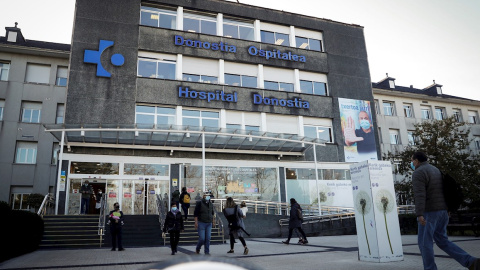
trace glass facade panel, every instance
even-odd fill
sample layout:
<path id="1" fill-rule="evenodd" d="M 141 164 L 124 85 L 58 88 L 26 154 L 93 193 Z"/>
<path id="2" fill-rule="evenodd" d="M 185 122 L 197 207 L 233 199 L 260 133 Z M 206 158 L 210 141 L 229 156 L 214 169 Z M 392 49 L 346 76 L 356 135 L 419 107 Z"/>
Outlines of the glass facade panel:
<path id="1" fill-rule="evenodd" d="M 183 30 L 185 31 L 199 33 L 200 31 L 200 21 L 196 19 L 186 18 L 184 18 L 183 25 Z"/>
<path id="2" fill-rule="evenodd" d="M 241 86 L 242 84 L 241 76 L 240 75 L 230 74 L 225 74 L 225 84 L 235 86 Z"/>
<path id="3" fill-rule="evenodd" d="M 308 81 L 300 80 L 300 88 L 302 93 L 311 94 L 313 94 L 313 85 L 311 81 Z"/>
<path id="4" fill-rule="evenodd" d="M 119 164 L 117 163 L 113 163 L 93 162 L 71 162 L 70 173 L 83 174 L 91 174 L 114 175 L 118 175 L 119 173 Z"/>
<path id="5" fill-rule="evenodd" d="M 175 78 L 175 64 L 173 63 L 162 62 L 158 62 L 158 71 L 157 78 L 164 79 L 169 79 L 174 80 Z"/>
<path id="6" fill-rule="evenodd" d="M 321 45 L 321 41 L 319 40 L 313 39 L 309 39 L 309 49 L 311 50 L 318 51 L 322 51 Z"/>
<path id="7" fill-rule="evenodd" d="M 242 75 L 242 86 L 245 87 L 256 88 L 257 86 L 257 77 L 252 76 L 248 76 Z"/>
<path id="8" fill-rule="evenodd" d="M 287 34 L 279 33 L 275 33 L 275 43 L 276 45 L 289 46 L 289 35 Z"/>
<path id="9" fill-rule="evenodd" d="M 10 65 L 9 63 L 1 62 L 0 63 L 0 81 L 7 81 L 8 79 L 8 77 Z"/>
<path id="10" fill-rule="evenodd" d="M 148 12 L 142 10 L 141 13 L 140 24 L 143 25 L 149 26 L 158 27 L 159 15 L 154 13 Z"/>
<path id="11" fill-rule="evenodd" d="M 290 83 L 284 83 L 280 82 L 279 85 L 280 85 L 280 89 L 281 91 L 294 92 L 294 84 Z"/>
<path id="12" fill-rule="evenodd" d="M 176 29 L 176 15 L 160 14 L 159 27 L 163 28 L 172 29 Z"/>
<path id="13" fill-rule="evenodd" d="M 273 32 L 265 31 L 261 31 L 261 42 L 266 43 L 275 44 L 275 34 Z"/>
<path id="14" fill-rule="evenodd" d="M 238 27 L 237 25 L 225 24 L 224 22 L 223 26 L 223 30 L 224 34 L 225 37 L 238 38 L 239 38 L 238 31 Z"/>
<path id="15" fill-rule="evenodd" d="M 240 39 L 249 40 L 253 41 L 254 39 L 254 28 L 252 27 L 247 27 L 239 26 L 239 31 Z"/>
<path id="16" fill-rule="evenodd" d="M 156 62 L 139 59 L 138 68 L 138 76 L 150 78 L 156 78 L 156 71 L 157 67 Z"/>
<path id="17" fill-rule="evenodd" d="M 298 37 L 295 37 L 296 43 L 296 47 L 299 48 L 304 49 L 308 49 L 309 47 L 308 39 L 306 38 L 300 37 L 296 36 Z"/>
<path id="18" fill-rule="evenodd" d="M 264 81 L 264 88 L 270 90 L 279 90 L 279 87 L 278 82 L 266 81 Z"/>
<path id="19" fill-rule="evenodd" d="M 216 35 L 216 22 L 203 20 L 201 22 L 201 33 L 205 34 Z"/>
<path id="20" fill-rule="evenodd" d="M 314 86 L 314 94 L 318 95 L 322 95 L 326 96 L 327 94 L 327 88 L 326 83 L 320 82 L 313 82 Z"/>
<path id="21" fill-rule="evenodd" d="M 200 82 L 200 75 L 188 74 L 183 74 L 183 79 L 184 81 L 195 82 Z"/>

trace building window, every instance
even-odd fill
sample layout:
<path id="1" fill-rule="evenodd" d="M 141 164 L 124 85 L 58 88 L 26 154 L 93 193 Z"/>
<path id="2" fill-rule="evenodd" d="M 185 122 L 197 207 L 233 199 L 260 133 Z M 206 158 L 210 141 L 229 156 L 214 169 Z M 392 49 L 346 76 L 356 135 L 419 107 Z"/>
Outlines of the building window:
<path id="1" fill-rule="evenodd" d="M 393 80 L 389 80 L 389 87 L 393 89 L 395 88 L 395 82 Z"/>
<path id="2" fill-rule="evenodd" d="M 39 64 L 27 63 L 25 82 L 30 83 L 34 83 L 47 84 L 49 83 L 50 71 L 50 65 L 43 65 Z"/>
<path id="3" fill-rule="evenodd" d="M 136 105 L 136 117 L 135 122 L 136 124 L 159 125 L 174 125 L 176 117 L 176 109 L 169 107 L 150 106 L 142 105 Z"/>
<path id="4" fill-rule="evenodd" d="M 143 58 L 139 58 L 138 63 L 138 70 L 137 75 L 140 77 L 154 78 L 163 79 L 168 79 L 175 80 L 175 74 L 176 62 L 169 60 L 159 60 Z"/>
<path id="5" fill-rule="evenodd" d="M 479 124 L 478 112 L 476 111 L 468 111 L 468 122 L 472 124 Z"/>
<path id="6" fill-rule="evenodd" d="M 235 130 L 240 129 L 242 129 L 240 124 L 226 124 L 226 128 L 229 129 Z"/>
<path id="7" fill-rule="evenodd" d="M 296 41 L 296 47 L 298 48 L 311 50 L 318 51 L 322 51 L 322 48 L 321 41 L 316 39 L 308 38 L 306 38 L 297 36 L 295 37 Z"/>
<path id="8" fill-rule="evenodd" d="M 253 76 L 240 75 L 232 74 L 225 74 L 225 84 L 235 86 L 239 86 L 252 88 L 256 88 L 257 86 L 257 77 Z"/>
<path id="9" fill-rule="evenodd" d="M 15 193 L 11 194 L 11 205 L 13 210 L 28 210 L 29 208 L 29 204 L 28 206 L 27 201 L 28 199 L 30 194 L 22 193 Z"/>
<path id="10" fill-rule="evenodd" d="M 258 126 L 249 125 L 245 125 L 245 130 L 250 131 L 260 131 L 260 127 Z"/>
<path id="11" fill-rule="evenodd" d="M 384 115 L 391 116 L 395 115 L 394 106 L 394 102 L 386 101 L 384 101 L 383 104 L 384 111 Z"/>
<path id="12" fill-rule="evenodd" d="M 413 105 L 411 104 L 405 104 L 403 105 L 404 113 L 405 117 L 409 118 L 413 118 L 414 117 L 413 110 Z"/>
<path id="13" fill-rule="evenodd" d="M 217 112 L 208 111 L 190 110 L 184 110 L 186 109 L 182 110 L 182 125 L 187 126 L 197 126 L 210 127 L 214 127 L 218 128 L 220 126 L 219 123 L 219 113 Z"/>
<path id="14" fill-rule="evenodd" d="M 480 150 L 480 136 L 474 136 L 474 140 L 475 148 L 476 150 Z"/>
<path id="15" fill-rule="evenodd" d="M 41 103 L 27 102 L 23 102 L 22 105 L 22 109 L 21 122 L 28 123 L 40 123 L 41 111 L 42 104 Z"/>
<path id="16" fill-rule="evenodd" d="M 238 20 L 224 18 L 223 23 L 223 33 L 225 37 L 226 37 L 241 39 L 254 41 L 254 28 L 253 23 L 237 21 Z"/>
<path id="17" fill-rule="evenodd" d="M 415 142 L 415 136 L 413 135 L 413 131 L 407 131 L 408 139 L 408 140 L 409 145 L 413 145 L 417 144 Z"/>
<path id="18" fill-rule="evenodd" d="M 176 29 L 176 19 L 177 15 L 176 11 L 147 7 L 144 6 L 141 8 L 140 25 L 143 25 L 157 27 L 171 29 Z"/>
<path id="19" fill-rule="evenodd" d="M 379 101 L 375 99 L 374 102 L 376 114 L 381 114 L 381 112 L 379 108 Z"/>
<path id="20" fill-rule="evenodd" d="M 217 84 L 218 82 L 218 77 L 212 76 L 203 75 L 187 74 L 183 74 L 183 81 L 194 82 L 212 83 Z"/>
<path id="21" fill-rule="evenodd" d="M 321 95 L 326 96 L 327 94 L 327 88 L 326 83 L 322 82 L 316 82 L 312 81 L 300 80 L 300 89 L 302 93 L 313 94 L 317 95 Z"/>
<path id="22" fill-rule="evenodd" d="M 332 129 L 331 127 L 319 126 L 309 126 L 305 125 L 304 128 L 304 136 L 310 138 L 317 138 L 326 142 L 333 142 Z"/>
<path id="23" fill-rule="evenodd" d="M 184 14 L 183 23 L 183 30 L 188 32 L 199 33 L 205 34 L 216 35 L 216 18 L 193 14 L 186 13 Z"/>
<path id="24" fill-rule="evenodd" d="M 277 90 L 290 92 L 294 92 L 294 84 L 292 83 L 277 82 L 269 81 L 264 81 L 264 88 L 270 90 Z"/>
<path id="25" fill-rule="evenodd" d="M 274 44 L 277 45 L 290 46 L 289 41 L 289 35 L 287 34 L 279 33 L 275 32 L 271 32 L 262 30 L 261 33 L 261 42 L 266 43 Z"/>
<path id="26" fill-rule="evenodd" d="M 16 152 L 15 163 L 31 164 L 35 164 L 36 162 L 37 150 L 37 143 L 35 142 L 17 142 L 16 148 Z"/>
<path id="27" fill-rule="evenodd" d="M 59 104 L 57 105 L 56 118 L 56 124 L 63 124 L 64 122 L 64 118 L 65 108 L 64 104 Z"/>
<path id="28" fill-rule="evenodd" d="M 441 107 L 436 107 L 435 110 L 435 115 L 437 120 L 444 120 L 446 117 L 445 108 Z"/>
<path id="29" fill-rule="evenodd" d="M 430 107 L 424 106 L 422 106 L 421 109 L 422 119 L 432 119 L 431 112 L 431 111 Z"/>
<path id="30" fill-rule="evenodd" d="M 51 163 L 52 165 L 56 165 L 58 160 L 58 154 L 60 150 L 60 147 L 58 142 L 54 142 L 53 145 L 52 152 L 52 156 Z"/>
<path id="31" fill-rule="evenodd" d="M 453 114 L 456 121 L 457 122 L 463 122 L 463 119 L 462 114 L 460 109 L 453 109 Z"/>
<path id="32" fill-rule="evenodd" d="M 57 67 L 56 84 L 58 86 L 67 86 L 68 68 L 66 67 L 59 67 L 61 66 Z"/>
<path id="33" fill-rule="evenodd" d="M 4 100 L 0 100 L 0 121 L 3 121 L 3 116 L 4 112 L 5 102 Z"/>
<path id="34" fill-rule="evenodd" d="M 395 129 L 391 129 L 389 130 L 390 140 L 390 144 L 396 144 L 394 145 L 400 144 L 400 139 L 399 130 Z"/>
<path id="35" fill-rule="evenodd" d="M 5 62 L 0 62 L 0 81 L 7 81 L 8 79 L 10 64 L 11 63 Z"/>

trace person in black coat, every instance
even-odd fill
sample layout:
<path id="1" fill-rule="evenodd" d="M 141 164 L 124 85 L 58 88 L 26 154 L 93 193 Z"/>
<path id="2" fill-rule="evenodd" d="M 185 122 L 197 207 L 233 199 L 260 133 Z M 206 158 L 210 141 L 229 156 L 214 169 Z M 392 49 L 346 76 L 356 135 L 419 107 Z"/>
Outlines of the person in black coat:
<path id="1" fill-rule="evenodd" d="M 167 213 L 163 228 L 164 233 L 168 232 L 170 235 L 171 255 L 175 255 L 176 252 L 177 254 L 177 249 L 180 237 L 180 232 L 184 232 L 184 226 L 183 219 L 181 213 L 178 208 L 176 203 L 172 203 L 171 211 Z"/>
<path id="2" fill-rule="evenodd" d="M 188 218 L 188 210 L 190 207 L 190 203 L 191 197 L 189 193 L 187 192 L 186 187 L 183 187 L 182 190 L 182 194 L 181 192 L 180 199 L 181 207 L 184 213 L 184 218 L 186 222 Z"/>
<path id="3" fill-rule="evenodd" d="M 124 251 L 124 249 L 122 243 L 122 235 L 123 217 L 123 213 L 124 212 L 120 211 L 120 207 L 118 202 L 114 203 L 114 210 L 110 211 L 109 215 L 109 219 L 110 229 L 112 241 L 112 251 L 115 251 L 117 247 L 117 242 L 118 244 L 118 251 Z"/>
<path id="4" fill-rule="evenodd" d="M 300 232 L 303 237 L 304 238 L 299 241 L 300 244 L 307 244 L 308 242 L 305 233 L 301 227 L 302 225 L 303 219 L 302 219 L 300 214 L 302 210 L 300 206 L 294 198 L 291 198 L 290 201 L 291 206 L 289 224 L 289 232 L 288 239 L 285 241 L 281 241 L 285 244 L 289 244 L 294 229 L 296 229 Z"/>

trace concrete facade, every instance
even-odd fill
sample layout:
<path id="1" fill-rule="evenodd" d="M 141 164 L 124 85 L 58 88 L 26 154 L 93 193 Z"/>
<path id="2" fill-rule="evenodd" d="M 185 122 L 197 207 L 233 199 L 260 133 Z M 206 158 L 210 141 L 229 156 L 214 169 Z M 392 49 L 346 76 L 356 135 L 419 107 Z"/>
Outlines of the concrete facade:
<path id="1" fill-rule="evenodd" d="M 56 170 L 56 164 L 52 162 L 54 142 L 59 142 L 49 134 L 44 132 L 43 123 L 55 123 L 57 115 L 57 105 L 66 103 L 66 87 L 57 86 L 55 82 L 58 67 L 68 67 L 69 49 L 68 45 L 31 41 L 25 41 L 19 28 L 13 27 L 7 27 L 7 35 L 0 38 L 0 62 L 10 64 L 8 79 L 0 82 L 0 100 L 4 101 L 3 116 L 0 123 L 0 201 L 10 202 L 12 194 L 24 194 L 37 193 L 44 194 L 54 191 Z M 45 65 L 49 66 L 48 83 L 36 83 L 26 82 L 26 70 L 29 63 Z M 31 142 L 36 143 L 36 162 L 28 164 L 16 162 L 16 150 L 18 142 Z M 22 122 L 22 106 L 23 102 L 33 102 L 41 105 L 41 115 L 39 123 L 30 123 Z M 10 30 L 18 33 L 17 41 L 5 41 Z"/>

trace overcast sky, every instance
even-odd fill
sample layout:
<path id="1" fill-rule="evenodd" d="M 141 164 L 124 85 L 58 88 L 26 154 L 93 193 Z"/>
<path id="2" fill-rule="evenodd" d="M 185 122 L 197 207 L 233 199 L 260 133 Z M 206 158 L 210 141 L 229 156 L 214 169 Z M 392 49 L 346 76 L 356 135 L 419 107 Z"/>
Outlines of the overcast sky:
<path id="1" fill-rule="evenodd" d="M 364 26 L 372 82 L 377 82 L 384 78 L 386 73 L 395 78 L 397 85 L 414 87 L 422 89 L 432 84 L 433 80 L 442 85 L 444 93 L 472 99 L 480 100 L 480 84 L 475 80 L 480 78 L 480 1 L 475 0 L 303 0 L 238 0 L 242 3 L 270 8 Z M 18 22 L 23 34 L 26 39 L 65 43 L 70 43 L 73 21 L 75 0 L 0 0 L 0 27 L 14 26 L 14 22 Z M 0 35 L 5 36 L 4 31 Z"/>

